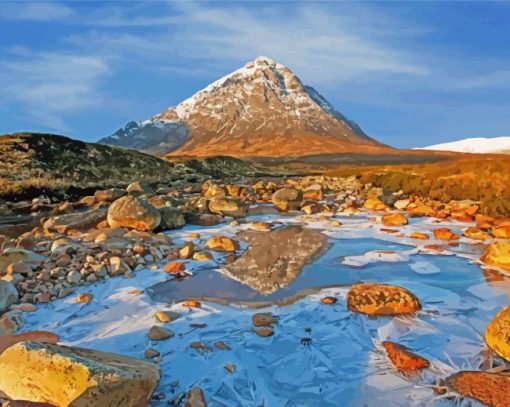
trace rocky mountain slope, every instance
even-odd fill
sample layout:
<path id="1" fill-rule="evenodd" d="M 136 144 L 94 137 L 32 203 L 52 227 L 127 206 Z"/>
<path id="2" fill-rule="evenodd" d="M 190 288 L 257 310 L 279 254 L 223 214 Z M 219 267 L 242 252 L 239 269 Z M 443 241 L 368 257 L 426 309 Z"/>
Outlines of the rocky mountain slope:
<path id="1" fill-rule="evenodd" d="M 367 136 L 360 127 L 335 110 L 329 102 L 311 87 L 303 85 L 290 69 L 265 57 L 261 57 L 213 83 L 190 98 L 147 121 L 130 123 L 109 137 L 99 140 L 103 143 L 138 149 L 157 155 L 171 154 L 176 155 L 201 156 L 224 155 L 246 157 L 265 157 L 304 156 L 313 154 L 350 153 L 374 153 L 394 151 Z"/>
<path id="2" fill-rule="evenodd" d="M 16 134 L 0 136 L 0 197 L 8 199 L 37 196 L 38 194 L 61 195 L 73 190 L 77 192 L 91 188 L 121 186 L 137 180 L 152 183 L 167 183 L 177 180 L 195 179 L 203 175 L 223 176 L 220 166 L 226 171 L 232 166 L 232 170 L 236 175 L 254 173 L 256 168 L 232 158 L 229 167 L 222 161 L 218 164 L 217 159 L 199 166 L 196 162 L 171 163 L 140 152 L 99 144 L 87 143 L 56 135 L 32 133 L 16 133 Z"/>
<path id="3" fill-rule="evenodd" d="M 426 150 L 449 151 L 455 152 L 476 153 L 483 153 L 488 154 L 493 153 L 510 154 L 510 137 L 498 137 L 494 138 L 469 138 L 447 143 L 438 144 L 416 149 Z"/>

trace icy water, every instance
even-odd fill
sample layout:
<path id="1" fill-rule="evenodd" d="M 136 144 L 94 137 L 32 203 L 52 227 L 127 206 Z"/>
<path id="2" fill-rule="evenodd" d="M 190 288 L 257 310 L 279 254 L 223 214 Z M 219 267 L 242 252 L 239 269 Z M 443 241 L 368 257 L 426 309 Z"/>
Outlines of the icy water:
<path id="1" fill-rule="evenodd" d="M 64 343 L 143 358 L 143 350 L 151 346 L 161 352 L 162 380 L 157 392 L 165 395 L 165 399 L 151 402 L 152 406 L 166 406 L 172 398 L 194 386 L 202 387 L 210 406 L 451 406 L 453 402 L 436 395 L 431 388 L 437 379 L 464 369 L 478 370 L 485 356 L 483 335 L 486 325 L 499 309 L 508 303 L 509 280 L 490 272 L 484 272 L 475 261 L 483 247 L 463 238 L 457 247 L 444 246 L 441 252 L 426 249 L 434 240 L 417 242 L 385 232 L 364 215 L 338 219 L 344 224 L 335 228 L 324 222 L 307 222 L 307 227 L 315 228 L 328 236 L 330 247 L 320 258 L 305 266 L 301 274 L 288 285 L 268 296 L 260 294 L 250 288 L 223 275 L 217 269 L 221 254 L 212 262 L 202 263 L 189 261 L 187 267 L 195 273 L 193 277 L 177 282 L 161 271 L 142 270 L 131 279 L 115 278 L 79 290 L 93 293 L 94 299 L 89 305 L 77 304 L 72 297 L 41 306 L 36 313 L 26 314 L 26 329 L 46 329 L 58 333 Z M 361 281 L 397 284 L 410 290 L 422 301 L 423 309 L 412 318 L 372 318 L 348 311 L 345 300 L 350 285 Z M 380 344 L 384 340 L 399 342 L 431 361 L 432 366 L 417 377 L 403 377 L 390 366 Z M 159 310 L 175 310 L 183 317 L 165 326 L 177 333 L 174 338 L 157 343 L 148 341 L 147 331 L 155 322 L 154 313 Z M 252 330 L 251 315 L 261 311 L 272 312 L 279 317 L 274 337 L 259 338 Z M 198 231 L 203 239 L 216 234 L 234 235 L 244 228 L 220 225 L 212 228 L 189 227 L 170 235 L 178 242 L 186 240 L 190 231 Z M 438 226 L 427 219 L 420 219 L 399 230 L 407 236 L 413 231 L 429 231 Z M 180 298 L 207 297 L 215 301 L 204 301 L 201 309 L 187 309 L 178 303 Z M 304 223 L 300 218 L 265 216 L 263 220 L 279 220 L 285 223 Z M 206 353 L 189 347 L 192 341 L 202 341 L 213 350 Z M 246 305 L 277 300 L 288 305 L 271 305 L 255 310 Z M 337 296 L 338 302 L 332 306 L 323 305 L 319 300 L 326 295 Z M 220 339 L 232 349 L 223 352 L 212 345 Z M 466 224 L 452 223 L 446 226 L 459 232 Z M 129 293 L 134 289 L 146 289 L 147 294 L 138 296 Z M 232 374 L 223 367 L 229 362 L 236 366 Z M 202 329 L 190 324 L 207 324 Z M 243 306 L 231 302 L 246 302 Z"/>

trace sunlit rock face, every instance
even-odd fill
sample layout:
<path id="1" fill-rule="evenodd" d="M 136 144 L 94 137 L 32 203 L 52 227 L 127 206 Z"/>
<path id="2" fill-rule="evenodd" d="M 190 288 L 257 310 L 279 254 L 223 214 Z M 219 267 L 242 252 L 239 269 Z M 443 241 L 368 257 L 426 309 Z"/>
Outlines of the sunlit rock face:
<path id="1" fill-rule="evenodd" d="M 245 231 L 238 236 L 249 244 L 249 248 L 238 260 L 222 269 L 225 274 L 238 281 L 263 294 L 270 294 L 291 283 L 300 273 L 304 265 L 326 250 L 327 246 L 327 237 L 320 232 L 297 225 L 292 225 L 268 232 Z"/>

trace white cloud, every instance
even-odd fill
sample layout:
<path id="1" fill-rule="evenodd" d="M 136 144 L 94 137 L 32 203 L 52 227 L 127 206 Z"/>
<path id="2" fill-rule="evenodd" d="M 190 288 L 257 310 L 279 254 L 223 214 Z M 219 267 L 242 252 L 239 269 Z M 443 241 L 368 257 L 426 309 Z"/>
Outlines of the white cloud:
<path id="1" fill-rule="evenodd" d="M 45 21 L 57 20 L 71 16 L 73 14 L 73 10 L 66 5 L 52 2 L 19 2 L 21 1 L 9 3 L 4 1 L 0 9 L 0 19 L 11 20 Z"/>

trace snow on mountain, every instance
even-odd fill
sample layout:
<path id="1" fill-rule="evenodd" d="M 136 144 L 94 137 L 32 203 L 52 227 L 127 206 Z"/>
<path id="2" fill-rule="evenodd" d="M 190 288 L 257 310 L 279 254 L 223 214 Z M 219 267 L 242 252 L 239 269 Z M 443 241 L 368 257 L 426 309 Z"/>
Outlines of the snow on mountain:
<path id="1" fill-rule="evenodd" d="M 473 153 L 503 153 L 510 154 L 510 137 L 498 137 L 494 138 L 470 138 L 447 143 L 438 144 L 426 147 L 416 148 L 416 149 L 460 152 Z"/>
<path id="2" fill-rule="evenodd" d="M 333 108 L 331 104 L 313 88 L 303 85 L 290 69 L 266 57 L 259 57 L 241 68 L 219 79 L 189 98 L 146 121 L 132 122 L 100 142 L 138 149 L 155 154 L 173 153 L 183 155 L 288 156 L 346 152 L 377 152 L 390 149 L 367 136 L 356 123 L 349 120 Z"/>

